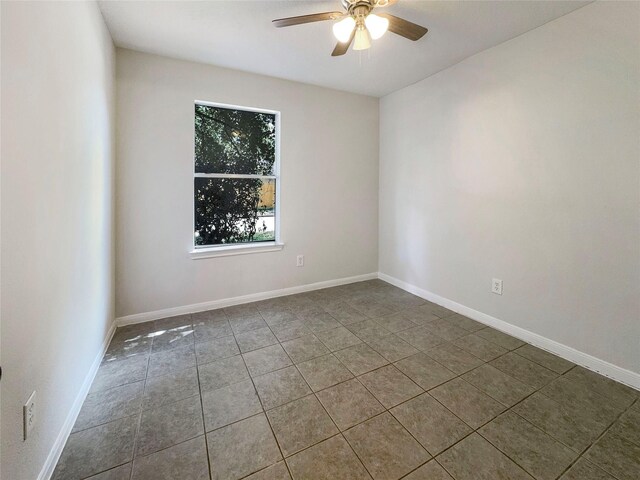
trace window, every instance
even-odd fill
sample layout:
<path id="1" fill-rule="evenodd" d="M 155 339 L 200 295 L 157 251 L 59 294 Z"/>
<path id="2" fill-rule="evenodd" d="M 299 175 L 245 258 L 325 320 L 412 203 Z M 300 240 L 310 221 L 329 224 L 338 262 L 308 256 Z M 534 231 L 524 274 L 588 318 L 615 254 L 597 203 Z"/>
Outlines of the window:
<path id="1" fill-rule="evenodd" d="M 196 102 L 195 107 L 195 162 L 194 185 L 194 244 L 196 250 L 233 244 L 259 244 L 263 242 L 275 243 L 278 239 L 278 145 L 279 113 L 267 111 Z"/>

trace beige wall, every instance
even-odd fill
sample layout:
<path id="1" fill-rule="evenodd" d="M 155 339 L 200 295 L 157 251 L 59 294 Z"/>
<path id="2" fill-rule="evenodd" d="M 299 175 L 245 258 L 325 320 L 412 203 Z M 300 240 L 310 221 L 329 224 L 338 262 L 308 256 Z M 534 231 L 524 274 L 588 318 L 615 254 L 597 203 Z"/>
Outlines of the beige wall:
<path id="1" fill-rule="evenodd" d="M 1 416 L 2 426 L 0 476 L 3 480 L 33 480 L 37 478 L 55 444 L 61 433 L 93 364 L 100 352 L 113 318 L 113 166 L 114 48 L 97 6 L 88 2 L 1 2 L 2 117 L 1 238 L 2 335 L 0 342 L 1 362 L 3 371 Z M 22 406 L 33 390 L 37 391 L 36 424 L 27 442 L 22 439 Z"/>
<path id="2" fill-rule="evenodd" d="M 640 116 L 640 3 L 596 2 L 381 99 L 380 196 L 380 272 L 634 372 L 640 372 Z M 504 296 L 493 295 L 490 290 L 492 276 L 504 280 Z"/>
<path id="3" fill-rule="evenodd" d="M 117 53 L 117 308 L 117 316 L 124 316 L 369 273 L 377 271 L 378 139 L 378 99 L 246 73 L 119 49 Z M 220 258 L 191 260 L 193 217 L 193 145 L 195 100 L 199 100 L 281 111 L 281 236 L 286 246 L 282 251 Z M 296 254 L 305 254 L 305 267 L 296 268 Z"/>

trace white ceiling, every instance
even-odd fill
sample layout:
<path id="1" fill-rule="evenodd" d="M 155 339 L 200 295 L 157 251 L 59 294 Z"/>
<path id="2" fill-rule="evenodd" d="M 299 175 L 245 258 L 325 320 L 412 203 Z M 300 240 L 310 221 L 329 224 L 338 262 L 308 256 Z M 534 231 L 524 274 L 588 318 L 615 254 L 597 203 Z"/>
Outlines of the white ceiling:
<path id="1" fill-rule="evenodd" d="M 372 49 L 362 52 L 349 51 L 344 57 L 330 57 L 335 44 L 329 21 L 277 29 L 270 24 L 272 19 L 326 11 L 342 10 L 339 1 L 293 0 L 217 1 L 104 1 L 98 2 L 116 46 L 188 60 L 206 63 L 369 95 L 382 96 L 413 83 L 456 63 L 469 56 L 503 42 L 585 5 L 589 1 L 428 1 L 402 0 L 385 11 L 428 27 L 430 32 L 418 42 L 412 42 L 389 32 L 373 43 Z"/>

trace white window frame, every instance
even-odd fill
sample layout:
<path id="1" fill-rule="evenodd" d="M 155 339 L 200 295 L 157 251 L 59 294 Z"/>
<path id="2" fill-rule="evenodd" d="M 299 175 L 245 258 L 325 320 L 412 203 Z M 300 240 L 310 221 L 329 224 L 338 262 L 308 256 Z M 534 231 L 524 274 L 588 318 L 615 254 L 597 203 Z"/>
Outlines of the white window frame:
<path id="1" fill-rule="evenodd" d="M 197 259 L 246 254 L 279 251 L 283 249 L 284 245 L 281 240 L 280 233 L 280 208 L 281 194 L 280 165 L 280 136 L 281 112 L 272 110 L 198 100 L 194 100 L 194 105 L 202 105 L 220 108 L 275 115 L 275 152 L 274 171 L 273 175 L 214 174 L 195 173 L 195 141 L 193 146 L 194 156 L 192 165 L 194 173 L 191 192 L 192 206 L 192 248 L 190 252 L 191 259 Z M 200 246 L 196 246 L 193 233 L 195 226 L 195 178 L 248 178 L 273 179 L 276 183 L 276 196 L 274 210 L 275 220 L 274 224 L 275 232 L 275 241 L 250 242 L 234 244 L 227 244 Z M 192 138 L 195 139 L 195 123 L 194 121 Z"/>

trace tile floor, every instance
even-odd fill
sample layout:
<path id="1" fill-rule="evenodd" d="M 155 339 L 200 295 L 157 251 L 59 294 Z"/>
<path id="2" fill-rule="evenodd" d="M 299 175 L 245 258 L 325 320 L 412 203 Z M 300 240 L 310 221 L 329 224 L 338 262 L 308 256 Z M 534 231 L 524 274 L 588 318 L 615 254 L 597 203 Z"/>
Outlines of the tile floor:
<path id="1" fill-rule="evenodd" d="M 375 280 L 212 311 L 175 317 L 117 329 L 54 474 L 55 479 L 131 480 L 316 479 L 488 479 L 637 480 L 640 476 L 640 404 L 638 392 L 385 283 Z"/>

